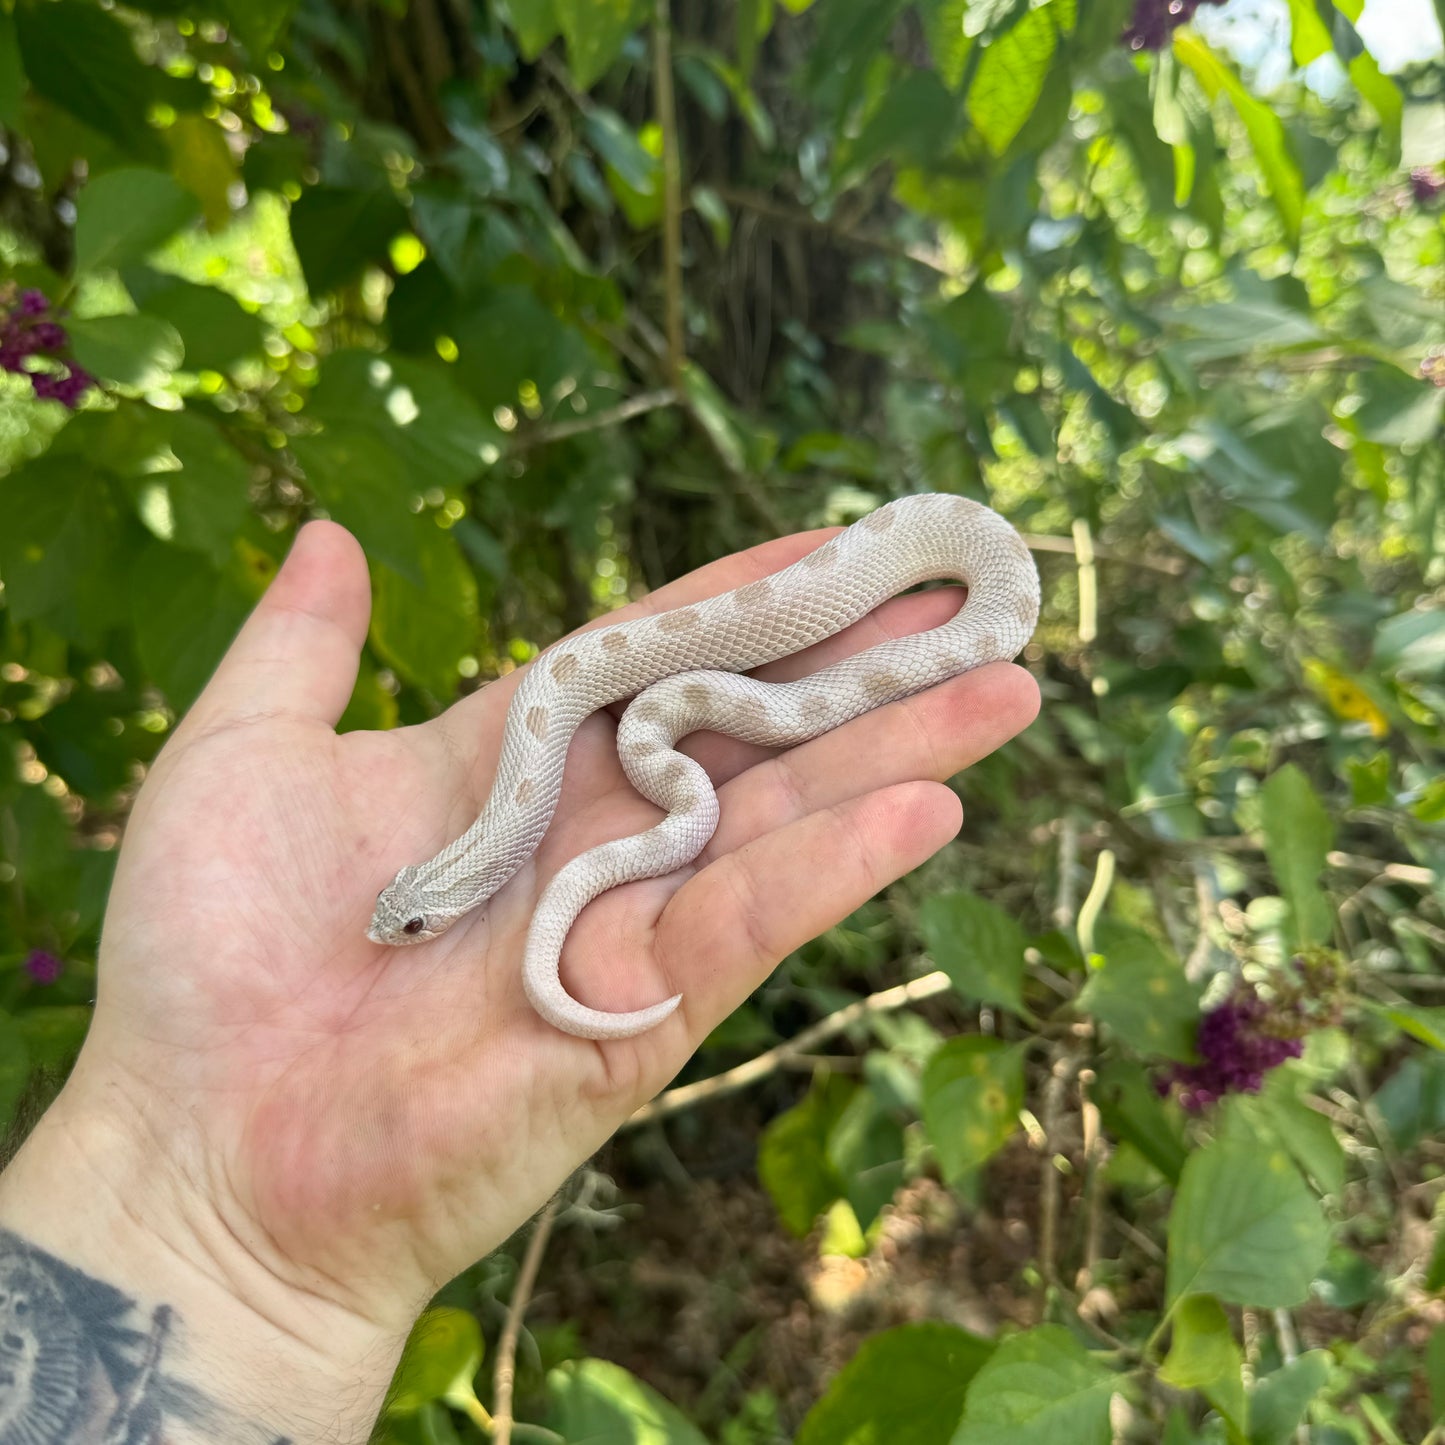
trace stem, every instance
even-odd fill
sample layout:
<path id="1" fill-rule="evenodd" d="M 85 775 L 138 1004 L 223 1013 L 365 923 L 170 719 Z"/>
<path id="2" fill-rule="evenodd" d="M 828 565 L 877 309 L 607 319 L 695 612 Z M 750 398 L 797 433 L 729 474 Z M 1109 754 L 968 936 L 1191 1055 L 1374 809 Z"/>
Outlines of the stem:
<path id="1" fill-rule="evenodd" d="M 682 201 L 681 170 L 673 76 L 670 0 L 656 0 L 656 15 L 654 27 L 656 107 L 663 140 L 664 219 L 663 238 L 668 380 L 673 388 L 681 388 L 685 357 L 681 236 Z"/>
<path id="2" fill-rule="evenodd" d="M 696 1103 L 735 1092 L 785 1067 L 819 1043 L 838 1034 L 871 1013 L 899 1008 L 949 991 L 953 984 L 946 973 L 939 970 L 904 984 L 876 993 L 838 1010 L 793 1038 L 722 1074 L 667 1091 L 627 1119 L 624 1128 L 655 1122 L 687 1109 Z"/>
<path id="3" fill-rule="evenodd" d="M 494 1407 L 491 1423 L 493 1437 L 498 1445 L 509 1445 L 513 1422 L 513 1394 L 516 1349 L 522 1320 L 531 1296 L 561 1196 L 554 1195 L 540 1215 L 527 1246 L 499 1343 L 494 1378 Z"/>
<path id="4" fill-rule="evenodd" d="M 1116 856 L 1111 850 L 1106 849 L 1101 851 L 1098 857 L 1095 877 L 1079 913 L 1077 932 L 1080 949 L 1086 959 L 1093 953 L 1094 930 L 1112 885 L 1115 872 Z"/>
<path id="5" fill-rule="evenodd" d="M 510 448 L 514 451 L 526 450 L 620 424 L 645 413 L 673 405 L 679 400 L 677 394 L 671 388 L 638 394 L 614 407 L 589 415 L 536 428 L 517 437 Z"/>

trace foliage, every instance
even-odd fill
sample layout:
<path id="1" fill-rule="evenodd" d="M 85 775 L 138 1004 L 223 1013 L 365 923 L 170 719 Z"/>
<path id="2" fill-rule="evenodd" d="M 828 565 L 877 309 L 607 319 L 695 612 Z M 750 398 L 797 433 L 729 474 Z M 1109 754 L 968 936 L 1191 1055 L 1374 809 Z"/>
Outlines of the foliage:
<path id="1" fill-rule="evenodd" d="M 1409 1211 L 1438 1197 L 1430 1136 L 1445 1122 L 1438 956 L 1445 943 L 1441 502 L 1445 481 L 1445 78 L 1438 63 L 1386 77 L 1358 37 L 1359 0 L 1288 5 L 1294 74 L 1271 90 L 1200 29 L 1118 0 L 740 0 L 732 6 L 621 0 L 0 0 L 0 582 L 0 1116 L 23 1129 L 73 1058 L 88 1020 L 99 921 L 124 817 L 139 780 L 308 515 L 332 514 L 367 546 L 377 605 L 347 728 L 419 721 L 604 608 L 724 551 L 797 527 L 850 521 L 893 493 L 937 488 L 989 499 L 1030 535 L 1045 577 L 1046 612 L 1028 658 L 1046 693 L 1040 724 L 965 779 L 971 823 L 941 861 L 788 962 L 693 1066 L 700 1074 L 904 973 L 921 949 L 953 993 L 854 1032 L 859 1073 L 824 1073 L 761 1133 L 758 1169 L 786 1229 L 856 1255 L 874 1248 L 906 1181 L 935 1176 L 986 1212 L 995 1166 L 1040 1154 L 1035 1259 L 1019 1280 L 1021 1328 L 992 1341 L 919 1320 L 869 1339 L 801 1423 L 711 1403 L 696 1423 L 623 1369 L 570 1348 L 538 1370 L 523 1412 L 569 1439 L 765 1439 L 799 1425 L 807 1445 L 856 1440 L 1253 1442 L 1422 1439 L 1445 1398 L 1439 1341 L 1418 1348 L 1445 1281 L 1445 1243 L 1422 1247 Z M 473 1280 L 416 1335 L 380 1439 L 480 1439 Z"/>

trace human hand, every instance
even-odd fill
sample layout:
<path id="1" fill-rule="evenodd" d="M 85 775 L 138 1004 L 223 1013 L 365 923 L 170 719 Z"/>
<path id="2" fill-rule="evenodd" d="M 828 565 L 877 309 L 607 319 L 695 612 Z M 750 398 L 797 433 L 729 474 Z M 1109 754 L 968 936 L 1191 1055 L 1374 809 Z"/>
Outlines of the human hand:
<path id="1" fill-rule="evenodd" d="M 571 992 L 594 1008 L 632 1009 L 681 992 L 682 1009 L 650 1034 L 598 1043 L 559 1033 L 536 1016 L 521 990 L 520 961 L 529 917 L 544 884 L 565 861 L 600 841 L 644 830 L 659 814 L 631 790 L 615 758 L 612 715 L 591 717 L 573 741 L 561 805 L 537 856 L 480 912 L 420 949 L 383 949 L 364 936 L 376 894 L 402 864 L 428 857 L 473 822 L 489 787 L 515 673 L 416 728 L 337 736 L 333 729 L 352 691 L 369 617 L 369 583 L 362 551 L 340 526 L 311 524 L 212 680 L 155 764 L 133 812 L 105 924 L 97 1015 L 76 1072 L 45 1124 L 111 1140 L 96 1157 L 140 1150 L 176 1245 L 285 1318 L 293 1300 L 399 1339 L 435 1287 L 506 1238 L 644 1101 L 665 1084 L 706 1034 L 788 954 L 944 845 L 960 827 L 959 800 L 942 782 L 1028 725 L 1038 702 L 1034 682 L 1016 666 L 993 664 L 780 755 L 707 734 L 688 745 L 719 784 L 723 821 L 705 853 L 683 873 L 618 889 L 589 906 L 571 933 L 562 964 Z M 759 672 L 765 679 L 798 676 L 889 636 L 938 625 L 958 607 L 956 588 L 899 598 L 830 642 Z M 656 593 L 633 611 L 678 607 L 778 570 L 826 539 L 818 533 L 783 539 L 718 562 Z"/>

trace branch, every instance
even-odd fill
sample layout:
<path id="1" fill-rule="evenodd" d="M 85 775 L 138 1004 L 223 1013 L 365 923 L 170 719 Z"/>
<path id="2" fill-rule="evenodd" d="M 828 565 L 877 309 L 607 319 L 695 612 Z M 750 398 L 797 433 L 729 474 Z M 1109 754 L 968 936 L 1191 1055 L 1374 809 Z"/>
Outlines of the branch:
<path id="1" fill-rule="evenodd" d="M 671 35 L 670 0 L 656 0 L 656 15 L 654 27 L 656 104 L 663 142 L 664 217 L 663 239 L 668 381 L 674 389 L 681 388 L 685 351 L 681 242 L 682 190 L 676 106 L 674 92 Z"/>
<path id="2" fill-rule="evenodd" d="M 901 243 L 887 237 L 851 229 L 829 219 L 820 219 L 804 208 L 779 202 L 760 192 L 711 183 L 711 189 L 726 203 L 787 224 L 824 232 L 842 243 L 909 261 L 943 275 L 954 276 L 955 272 L 935 253 L 918 246 Z"/>
<path id="3" fill-rule="evenodd" d="M 513 1417 L 513 1394 L 516 1349 L 522 1320 L 531 1296 L 561 1195 L 554 1195 L 540 1215 L 530 1238 L 513 1292 L 506 1321 L 498 1343 L 494 1380 L 492 1432 L 496 1445 L 510 1445 Z"/>
<path id="4" fill-rule="evenodd" d="M 680 398 L 671 388 L 640 394 L 606 410 L 591 415 L 528 430 L 513 439 L 511 451 L 523 451 L 623 423 L 645 413 L 676 404 Z"/>
<path id="5" fill-rule="evenodd" d="M 871 1013 L 893 1010 L 951 990 L 952 983 L 947 973 L 936 971 L 919 978 L 869 996 L 840 1009 L 784 1043 L 729 1071 L 667 1092 L 635 1112 L 623 1126 L 629 1128 L 670 1117 L 698 1103 L 734 1093 L 783 1068 L 824 1041 L 839 1034 Z"/>
<path id="6" fill-rule="evenodd" d="M 1185 573 L 1187 564 L 1180 559 L 1167 557 L 1153 558 L 1094 547 L 1092 551 L 1092 561 L 1118 562 L 1176 576 Z M 1043 534 L 1032 534 L 1024 533 L 1022 538 L 1031 551 L 1056 553 L 1077 556 L 1077 547 L 1074 539 Z"/>

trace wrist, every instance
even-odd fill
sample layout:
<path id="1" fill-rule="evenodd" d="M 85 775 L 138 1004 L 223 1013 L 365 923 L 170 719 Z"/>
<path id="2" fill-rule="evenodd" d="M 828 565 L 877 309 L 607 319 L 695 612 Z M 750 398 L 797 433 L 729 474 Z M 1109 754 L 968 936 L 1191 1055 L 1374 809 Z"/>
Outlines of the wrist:
<path id="1" fill-rule="evenodd" d="M 90 1361 L 100 1383 L 115 1370 L 105 1351 L 123 1350 L 121 1376 L 138 1369 L 168 1420 L 165 1438 L 256 1445 L 336 1445 L 367 1440 L 405 1337 L 336 1305 L 319 1279 L 314 1290 L 278 1279 L 239 1213 L 185 1179 L 173 1160 L 126 1121 L 78 1103 L 67 1089 L 0 1177 L 0 1284 L 8 1270 L 53 1297 L 61 1316 L 36 1329 L 59 1329 Z M 123 1438 L 109 1419 L 94 1439 Z M 91 1436 L 73 1424 L 68 1438 L 80 1445 Z M 139 1409 L 120 1394 L 115 1409 Z"/>

